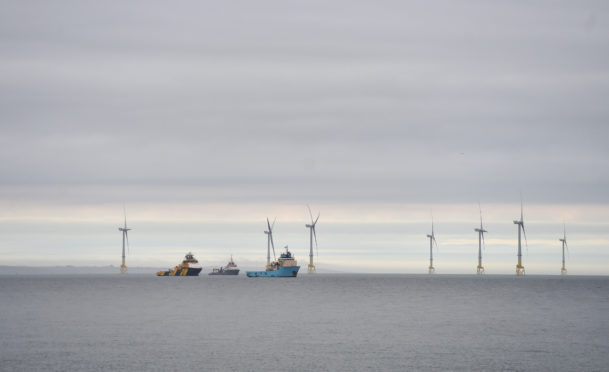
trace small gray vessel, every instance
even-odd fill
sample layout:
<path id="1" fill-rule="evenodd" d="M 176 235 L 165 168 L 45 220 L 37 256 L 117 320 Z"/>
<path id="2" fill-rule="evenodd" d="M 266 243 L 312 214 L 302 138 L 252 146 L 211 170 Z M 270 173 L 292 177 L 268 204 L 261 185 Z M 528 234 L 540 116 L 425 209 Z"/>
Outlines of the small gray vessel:
<path id="1" fill-rule="evenodd" d="M 207 275 L 238 275 L 240 270 L 233 260 L 232 255 L 231 256 L 230 260 L 226 266 L 218 268 L 213 268 L 212 271 Z"/>

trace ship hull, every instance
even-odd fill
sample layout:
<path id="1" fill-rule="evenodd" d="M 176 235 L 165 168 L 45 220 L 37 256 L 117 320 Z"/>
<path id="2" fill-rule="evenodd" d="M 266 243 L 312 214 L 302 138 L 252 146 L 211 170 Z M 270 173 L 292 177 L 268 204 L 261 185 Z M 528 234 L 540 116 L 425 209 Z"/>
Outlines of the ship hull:
<path id="1" fill-rule="evenodd" d="M 239 270 L 226 270 L 228 271 L 218 272 L 211 272 L 207 275 L 237 275 L 239 274 Z"/>
<path id="2" fill-rule="evenodd" d="M 300 266 L 288 266 L 286 267 L 281 267 L 277 270 L 263 271 L 247 271 L 246 274 L 249 277 L 296 277 Z"/>
<path id="3" fill-rule="evenodd" d="M 203 268 L 183 268 L 183 269 L 167 271 L 162 271 L 157 273 L 157 276 L 198 276 L 202 269 Z"/>

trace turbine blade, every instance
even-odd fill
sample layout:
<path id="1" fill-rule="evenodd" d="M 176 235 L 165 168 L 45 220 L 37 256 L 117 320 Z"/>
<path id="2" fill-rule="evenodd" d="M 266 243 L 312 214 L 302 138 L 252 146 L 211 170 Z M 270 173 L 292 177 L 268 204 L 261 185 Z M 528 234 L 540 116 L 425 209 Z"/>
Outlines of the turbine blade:
<path id="1" fill-rule="evenodd" d="M 267 231 L 271 232 L 272 228 L 271 230 L 271 226 L 268 218 L 267 216 L 267 226 L 269 230 Z"/>
<path id="2" fill-rule="evenodd" d="M 320 216 L 320 212 L 319 211 L 317 218 L 316 218 L 314 223 L 312 224 L 315 225 L 316 224 Z"/>
<path id="3" fill-rule="evenodd" d="M 126 230 L 125 233 L 124 231 L 127 245 L 127 251 L 129 255 L 130 253 L 130 248 L 128 236 L 128 232 Z"/>
<path id="4" fill-rule="evenodd" d="M 479 205 L 480 219 L 480 227 L 481 231 L 483 228 L 482 219 L 481 206 L 479 201 Z"/>
<path id="5" fill-rule="evenodd" d="M 482 232 L 481 234 L 482 238 L 483 248 L 485 251 L 485 242 L 484 233 Z"/>
<path id="6" fill-rule="evenodd" d="M 274 260 L 276 260 L 276 256 L 274 247 L 274 243 L 273 239 L 272 234 L 271 232 L 269 235 L 272 249 L 273 253 Z"/>
<path id="7" fill-rule="evenodd" d="M 314 227 L 311 229 L 313 229 L 313 233 L 316 247 L 316 254 L 318 258 L 318 245 L 316 237 L 316 232 Z"/>
<path id="8" fill-rule="evenodd" d="M 311 210 L 309 205 L 307 203 L 307 207 L 310 215 L 311 221 L 313 224 L 313 218 Z"/>
<path id="9" fill-rule="evenodd" d="M 523 235 L 524 235 L 526 251 L 528 257 L 529 250 L 528 252 L 528 243 L 526 235 L 525 226 L 524 228 L 524 224 L 523 221 L 521 225 L 522 227 Z"/>
<path id="10" fill-rule="evenodd" d="M 522 193 L 521 196 L 521 219 L 519 220 L 523 221 L 523 206 L 522 197 Z"/>

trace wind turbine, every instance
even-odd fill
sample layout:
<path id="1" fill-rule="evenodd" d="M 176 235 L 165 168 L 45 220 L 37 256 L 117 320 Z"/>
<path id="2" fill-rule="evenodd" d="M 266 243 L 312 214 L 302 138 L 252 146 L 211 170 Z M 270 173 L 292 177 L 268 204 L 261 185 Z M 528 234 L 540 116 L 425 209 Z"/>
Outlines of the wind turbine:
<path id="1" fill-rule="evenodd" d="M 122 232 L 122 262 L 120 268 L 120 273 L 123 274 L 127 273 L 127 267 L 125 261 L 125 242 L 127 243 L 127 247 L 129 246 L 128 237 L 128 231 L 132 230 L 129 228 L 127 228 L 126 215 L 126 210 L 124 206 L 124 227 L 119 227 L 118 230 Z"/>
<path id="2" fill-rule="evenodd" d="M 430 243 L 430 264 L 428 269 L 428 273 L 431 274 L 435 273 L 435 269 L 433 266 L 433 244 L 435 244 L 437 249 L 438 246 L 435 237 L 434 231 L 433 216 L 432 218 L 432 230 L 431 235 L 426 235 L 429 239 Z"/>
<path id="3" fill-rule="evenodd" d="M 312 215 L 310 207 L 307 205 L 309 212 L 311 220 L 311 224 L 305 224 L 306 228 L 309 228 L 310 232 L 310 255 L 309 253 L 310 261 L 308 267 L 308 272 L 309 274 L 314 273 L 316 272 L 316 268 L 313 262 L 313 239 L 315 239 L 315 243 L 317 249 L 318 246 L 317 243 L 315 227 L 320 215 L 320 212 L 315 220 L 313 220 L 313 215 Z"/>
<path id="4" fill-rule="evenodd" d="M 562 262 L 561 275 L 567 275 L 567 270 L 565 266 L 565 249 L 566 247 L 568 252 L 568 248 L 566 236 L 566 228 L 564 224 L 563 225 L 563 230 L 564 234 L 562 239 L 558 240 L 562 242 Z"/>
<path id="5" fill-rule="evenodd" d="M 518 221 L 514 220 L 513 223 L 518 225 L 518 262 L 516 268 L 516 276 L 525 275 L 525 269 L 522 264 L 521 235 L 522 230 L 522 235 L 524 235 L 525 243 L 528 247 L 524 225 L 523 216 L 523 209 L 522 198 L 521 200 L 521 215 Z"/>
<path id="6" fill-rule="evenodd" d="M 274 226 L 275 221 L 274 220 L 273 224 L 270 224 L 268 217 L 267 220 L 267 224 L 268 230 L 263 232 L 267 235 L 267 264 L 266 269 L 267 271 L 271 269 L 270 252 L 272 246 L 274 260 L 276 257 L 274 248 L 274 244 L 272 234 L 272 229 Z"/>
<path id="7" fill-rule="evenodd" d="M 478 232 L 479 238 L 478 262 L 477 270 L 477 274 L 479 275 L 484 274 L 485 270 L 483 266 L 482 265 L 482 244 L 484 241 L 484 235 L 487 231 L 483 229 L 481 210 L 481 208 L 479 204 L 480 214 L 480 229 L 476 228 L 475 231 Z"/>

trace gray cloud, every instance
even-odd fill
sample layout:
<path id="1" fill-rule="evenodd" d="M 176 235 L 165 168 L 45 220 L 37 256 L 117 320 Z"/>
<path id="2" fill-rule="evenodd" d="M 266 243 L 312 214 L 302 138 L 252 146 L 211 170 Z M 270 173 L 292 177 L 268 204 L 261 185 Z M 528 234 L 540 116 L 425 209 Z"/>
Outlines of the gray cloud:
<path id="1" fill-rule="evenodd" d="M 606 124 L 609 92 L 608 6 L 603 2 L 461 3 L 446 2 L 432 6 L 423 2 L 254 2 L 176 2 L 169 5 L 159 2 L 60 2 L 46 3 L 3 2 L 0 6 L 0 148 L 3 197 L 56 197 L 58 188 L 74 185 L 90 190 L 67 194 L 109 200 L 120 197 L 168 200 L 178 189 L 193 198 L 299 200 L 303 198 L 344 201 L 425 201 L 518 200 L 521 189 L 531 200 L 543 202 L 608 202 L 609 172 L 609 128 Z"/>

